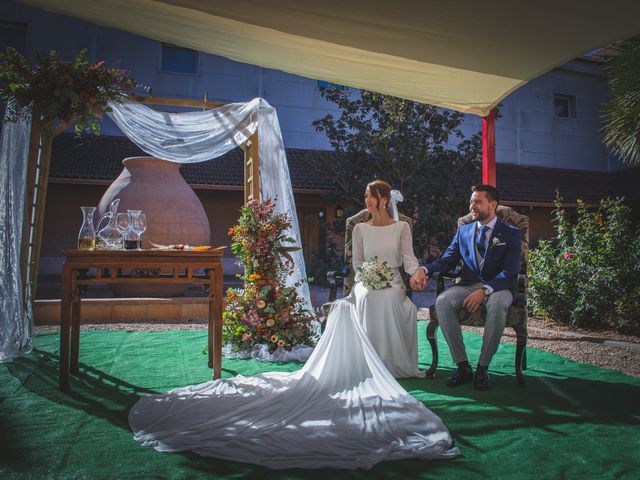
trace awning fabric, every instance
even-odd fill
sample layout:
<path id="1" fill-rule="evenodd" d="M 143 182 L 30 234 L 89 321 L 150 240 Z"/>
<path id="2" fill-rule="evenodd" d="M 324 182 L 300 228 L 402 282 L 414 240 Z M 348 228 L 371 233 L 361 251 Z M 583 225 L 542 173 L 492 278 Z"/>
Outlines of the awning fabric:
<path id="1" fill-rule="evenodd" d="M 324 0 L 315 2 L 295 0 L 23 0 L 27 4 L 159 40 L 244 62 L 313 78 L 365 89 L 483 116 L 511 92 L 529 80 L 592 49 L 640 33 L 640 1 L 634 0 L 521 0 L 493 0 L 486 2 L 475 0 Z"/>

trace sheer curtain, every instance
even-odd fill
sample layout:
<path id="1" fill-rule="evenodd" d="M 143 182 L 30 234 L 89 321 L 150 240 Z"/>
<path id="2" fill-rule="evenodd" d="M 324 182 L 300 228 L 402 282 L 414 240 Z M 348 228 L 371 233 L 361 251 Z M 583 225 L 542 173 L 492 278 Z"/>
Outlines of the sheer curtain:
<path id="1" fill-rule="evenodd" d="M 30 121 L 25 120 L 17 123 L 8 123 L 3 126 L 0 141 L 0 238 L 0 320 L 0 362 L 11 362 L 15 357 L 31 352 L 31 302 L 24 302 L 20 266 L 20 251 L 26 183 L 26 176 L 30 129 Z"/>
<path id="2" fill-rule="evenodd" d="M 218 108 L 201 111 L 175 113 L 159 112 L 139 103 L 131 101 L 108 104 L 112 110 L 109 115 L 126 136 L 146 152 L 158 158 L 179 163 L 194 163 L 216 158 L 241 145 L 257 130 L 259 138 L 260 180 L 262 199 L 275 198 L 276 211 L 288 213 L 293 223 L 290 235 L 301 246 L 301 238 L 287 161 L 276 110 L 263 99 L 257 98 L 245 103 L 233 103 Z M 293 253 L 295 272 L 287 281 L 288 285 L 301 282 L 298 292 L 305 300 L 308 309 L 312 310 L 302 250 Z"/>

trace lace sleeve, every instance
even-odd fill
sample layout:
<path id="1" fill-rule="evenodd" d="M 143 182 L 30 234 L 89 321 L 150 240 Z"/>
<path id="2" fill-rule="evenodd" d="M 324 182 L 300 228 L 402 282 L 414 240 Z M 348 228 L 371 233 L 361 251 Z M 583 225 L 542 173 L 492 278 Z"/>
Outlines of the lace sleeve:
<path id="1" fill-rule="evenodd" d="M 414 253 L 413 248 L 412 237 L 410 227 L 406 222 L 403 222 L 400 239 L 400 248 L 403 259 L 404 271 L 412 276 L 419 267 L 419 263 Z"/>
<path id="2" fill-rule="evenodd" d="M 358 267 L 364 262 L 364 253 L 362 233 L 361 229 L 358 224 L 353 229 L 352 236 L 353 234 L 352 243 L 352 262 L 354 273 L 356 272 Z"/>

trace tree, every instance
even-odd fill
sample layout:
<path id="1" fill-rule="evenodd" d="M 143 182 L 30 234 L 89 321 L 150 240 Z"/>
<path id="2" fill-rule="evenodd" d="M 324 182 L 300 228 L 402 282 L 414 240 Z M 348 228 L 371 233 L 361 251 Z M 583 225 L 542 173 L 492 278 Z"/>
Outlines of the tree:
<path id="1" fill-rule="evenodd" d="M 640 164 L 640 37 L 635 37 L 618 44 L 619 55 L 610 60 L 605 67 L 605 72 L 608 78 L 609 101 L 604 104 L 604 139 L 606 143 L 627 164 Z"/>
<path id="2" fill-rule="evenodd" d="M 340 154 L 338 161 L 312 160 L 318 170 L 330 175 L 337 199 L 362 208 L 366 184 L 375 179 L 383 179 L 402 192 L 405 201 L 399 206 L 400 211 L 414 219 L 414 247 L 417 255 L 436 253 L 429 248 L 435 246 L 439 249 L 448 244 L 455 230 L 457 217 L 466 211 L 471 185 L 479 182 L 481 141 L 480 132 L 465 140 L 460 128 L 464 114 L 364 90 L 352 100 L 350 92 L 334 88 L 321 90 L 323 97 L 337 105 L 342 110 L 338 118 L 331 114 L 312 122 L 317 131 L 326 134 L 333 148 Z M 460 142 L 456 148 L 450 148 L 447 141 L 455 136 Z"/>

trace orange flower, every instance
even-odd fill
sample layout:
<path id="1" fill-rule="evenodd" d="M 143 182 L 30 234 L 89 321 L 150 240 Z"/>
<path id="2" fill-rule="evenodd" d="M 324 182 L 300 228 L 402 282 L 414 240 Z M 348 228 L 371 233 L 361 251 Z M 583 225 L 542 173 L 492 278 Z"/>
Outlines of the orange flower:
<path id="1" fill-rule="evenodd" d="M 235 230 L 234 227 L 230 227 L 228 230 L 228 235 L 231 236 L 233 235 Z"/>
<path id="2" fill-rule="evenodd" d="M 278 337 L 276 335 L 272 335 L 270 340 L 271 340 L 272 343 L 274 343 L 278 342 Z"/>
<path id="3" fill-rule="evenodd" d="M 273 327 L 275 325 L 275 321 L 273 318 L 269 318 L 266 323 L 267 327 Z"/>
<path id="4" fill-rule="evenodd" d="M 252 274 L 251 274 L 248 279 L 250 281 L 255 281 L 260 279 L 261 277 L 261 275 L 256 273 Z"/>
<path id="5" fill-rule="evenodd" d="M 277 343 L 279 347 L 283 347 L 285 346 L 285 342 L 283 340 L 279 340 Z"/>

